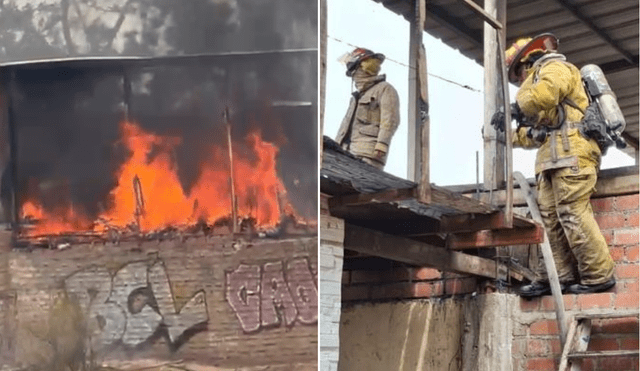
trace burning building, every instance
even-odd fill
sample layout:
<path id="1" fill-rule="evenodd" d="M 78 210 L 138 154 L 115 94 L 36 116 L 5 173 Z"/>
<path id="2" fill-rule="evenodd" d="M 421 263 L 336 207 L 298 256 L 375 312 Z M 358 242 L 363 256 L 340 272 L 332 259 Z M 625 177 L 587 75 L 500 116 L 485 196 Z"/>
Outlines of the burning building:
<path id="1" fill-rule="evenodd" d="M 297 99 L 279 86 L 264 86 L 257 65 L 286 68 L 288 63 L 315 60 L 315 50 L 302 50 L 154 58 L 88 58 L 12 63 L 1 65 L 3 150 L 2 204 L 11 227 L 3 244 L 3 263 L 15 267 L 25 264 L 43 273 L 48 278 L 26 284 L 20 270 L 7 269 L 4 284 L 12 309 L 6 311 L 3 335 L 18 345 L 0 354 L 11 362 L 29 366 L 33 341 L 54 344 L 71 341 L 75 350 L 68 355 L 54 346 L 45 367 L 76 367 L 124 367 L 122 362 L 165 362 L 167 355 L 203 365 L 254 366 L 266 363 L 293 362 L 316 365 L 317 284 L 316 200 L 316 159 L 289 128 L 302 122 L 308 123 L 307 134 L 314 131 L 314 103 Z M 278 337 L 298 325 L 294 332 L 304 340 L 291 349 L 258 361 L 240 361 L 246 348 L 242 339 L 270 344 L 287 341 Z M 236 339 L 224 361 L 210 353 L 219 339 Z M 30 329 L 43 307 L 50 318 L 35 335 Z M 212 319 L 221 309 L 233 320 L 220 323 Z M 78 326 L 59 328 L 61 322 Z M 78 334 L 73 340 L 66 339 L 67 334 Z M 44 257 L 54 248 L 56 256 Z M 63 265 L 51 264 L 50 257 Z"/>
<path id="2" fill-rule="evenodd" d="M 7 228 L 0 231 L 0 364 L 12 370 L 53 370 L 212 369 L 260 369 L 266 367 L 309 370 L 317 369 L 317 51 L 306 35 L 315 33 L 315 13 L 292 16 L 289 7 L 317 9 L 313 6 L 277 1 L 246 6 L 236 1 L 193 1 L 183 7 L 156 5 L 143 1 L 115 2 L 109 7 L 61 1 L 62 23 L 46 4 L 30 10 L 20 2 L 5 3 L 0 18 L 32 11 L 47 19 L 39 23 L 25 22 L 19 33 L 0 30 L 0 40 L 19 36 L 41 41 L 23 44 L 21 58 L 10 58 L 7 41 L 0 50 L 0 199 Z M 102 21 L 108 32 L 95 39 L 96 25 Z M 103 35 L 116 35 L 105 44 Z M 288 34 L 288 28 L 305 31 Z"/>
<path id="3" fill-rule="evenodd" d="M 283 222 L 312 231 L 316 200 L 313 196 L 313 157 L 307 154 L 307 164 L 297 159 L 307 151 L 294 144 L 298 139 L 286 130 L 296 122 L 313 120 L 313 103 L 278 93 L 278 87 L 263 86 L 255 65 L 261 63 L 286 65 L 284 55 L 312 60 L 315 50 L 290 50 L 275 52 L 156 58 L 86 59 L 8 64 L 4 66 L 3 82 L 9 155 L 3 176 L 3 206 L 13 222 L 17 243 L 42 243 L 42 237 L 89 238 L 118 238 L 129 235 L 151 238 L 168 231 L 202 231 L 208 234 L 218 226 L 225 226 L 233 233 L 243 230 L 267 234 L 283 227 Z M 251 86 L 245 86 L 247 77 L 237 71 L 249 70 Z"/>

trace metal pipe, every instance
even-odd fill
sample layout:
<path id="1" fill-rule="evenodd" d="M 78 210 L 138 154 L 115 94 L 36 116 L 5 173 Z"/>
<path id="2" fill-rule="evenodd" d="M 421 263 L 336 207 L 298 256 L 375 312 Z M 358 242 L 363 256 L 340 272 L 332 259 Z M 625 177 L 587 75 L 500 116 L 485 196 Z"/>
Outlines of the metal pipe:
<path id="1" fill-rule="evenodd" d="M 476 151 L 476 199 L 480 200 L 480 187 L 479 168 L 479 151 Z"/>

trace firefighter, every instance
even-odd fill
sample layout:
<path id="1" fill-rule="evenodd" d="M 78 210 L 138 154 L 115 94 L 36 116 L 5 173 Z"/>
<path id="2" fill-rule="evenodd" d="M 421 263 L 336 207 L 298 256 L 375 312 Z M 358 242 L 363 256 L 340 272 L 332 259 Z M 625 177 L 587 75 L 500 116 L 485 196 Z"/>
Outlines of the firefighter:
<path id="1" fill-rule="evenodd" d="M 336 137 L 336 141 L 343 149 L 347 150 L 365 162 L 379 169 L 383 169 L 386 163 L 388 153 L 391 140 L 399 124 L 399 100 L 397 92 L 391 84 L 385 81 L 386 75 L 379 75 L 381 65 L 385 59 L 385 55 L 363 48 L 357 48 L 341 58 L 347 68 L 346 75 L 352 78 L 356 89 L 352 94 L 349 107 Z"/>
<path id="2" fill-rule="evenodd" d="M 594 191 L 601 158 L 601 151 L 595 140 L 587 138 L 580 131 L 583 114 L 589 103 L 579 70 L 562 55 L 557 53 L 558 40 L 553 34 L 543 34 L 532 38 L 520 39 L 506 51 L 509 81 L 519 86 L 516 96 L 516 103 L 512 104 L 513 117 L 519 124 L 512 137 L 513 147 L 538 148 L 535 165 L 538 196 L 537 200 L 551 246 L 556 267 L 563 292 L 578 294 L 606 291 L 615 285 L 614 263 L 605 240 L 594 218 L 589 198 Z M 531 283 L 520 288 L 520 295 L 526 297 L 545 295 L 551 291 L 544 265 L 540 264 L 537 274 L 538 278 Z M 504 114 L 498 113 L 492 117 L 491 123 L 498 131 L 504 131 Z"/>

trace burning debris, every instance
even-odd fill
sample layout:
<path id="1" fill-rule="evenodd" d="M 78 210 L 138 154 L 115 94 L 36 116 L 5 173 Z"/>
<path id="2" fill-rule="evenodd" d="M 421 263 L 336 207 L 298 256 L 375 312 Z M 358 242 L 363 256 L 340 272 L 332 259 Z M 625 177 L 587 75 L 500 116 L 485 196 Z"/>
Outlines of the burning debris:
<path id="1" fill-rule="evenodd" d="M 148 240 L 185 239 L 191 236 L 234 234 L 239 233 L 255 237 L 277 237 L 316 233 L 316 223 L 306 221 L 299 217 L 288 199 L 286 190 L 276 171 L 277 146 L 262 140 L 259 132 L 251 132 L 244 142 L 233 148 L 227 110 L 224 117 L 228 138 L 228 148 L 211 145 L 208 159 L 199 165 L 199 176 L 189 189 L 185 189 L 180 180 L 174 151 L 182 143 L 179 137 L 157 135 L 144 130 L 133 121 L 121 122 L 121 141 L 129 154 L 115 173 L 117 181 L 99 215 L 92 218 L 83 213 L 81 206 L 68 202 L 67 207 L 45 208 L 37 192 L 31 195 L 22 203 L 21 214 L 23 221 L 20 237 L 27 244 L 59 249 L 68 247 L 72 244 L 104 242 L 118 243 L 125 240 Z"/>

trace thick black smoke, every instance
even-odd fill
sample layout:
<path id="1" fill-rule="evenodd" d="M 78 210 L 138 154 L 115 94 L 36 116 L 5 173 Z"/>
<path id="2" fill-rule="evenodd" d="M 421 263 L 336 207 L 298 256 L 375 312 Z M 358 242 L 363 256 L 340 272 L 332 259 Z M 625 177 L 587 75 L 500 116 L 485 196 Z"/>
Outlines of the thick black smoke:
<path id="1" fill-rule="evenodd" d="M 131 69 L 126 72 L 132 87 L 129 102 L 129 116 L 147 130 L 164 135 L 180 135 L 184 141 L 175 153 L 182 185 L 188 190 L 198 174 L 197 164 L 208 156 L 207 148 L 213 143 L 224 146 L 225 140 L 222 112 L 226 105 L 230 108 L 234 140 L 240 144 L 251 129 L 259 128 L 265 140 L 276 143 L 281 149 L 278 161 L 280 173 L 295 207 L 306 217 L 315 217 L 317 206 L 317 98 L 317 53 L 302 52 L 265 56 L 240 57 L 196 65 Z M 17 72 L 15 89 L 12 94 L 17 132 L 19 195 L 23 198 L 35 192 L 47 193 L 46 206 L 52 208 L 71 201 L 81 205 L 91 217 L 100 212 L 114 183 L 112 176 L 127 154 L 118 140 L 118 125 L 125 111 L 122 73 L 63 67 Z M 103 46 L 114 40 L 114 31 L 107 28 L 85 30 L 87 45 L 74 44 L 73 51 L 87 55 L 125 55 L 152 56 L 160 54 L 195 54 L 316 47 L 317 6 L 315 1 L 264 0 L 222 1 L 141 1 L 137 1 L 136 17 L 143 20 L 141 31 L 119 42 L 120 51 Z M 52 45 L 40 42 L 17 47 L 5 43 L 4 49 L 13 51 L 3 59 L 19 60 L 38 56 L 57 57 L 70 53 L 68 44 Z M 38 37 L 25 9 L 20 25 L 31 39 Z M 7 13 L 21 13 L 18 8 L 0 11 L 0 20 Z M 0 32 L 0 43 L 8 37 Z"/>

